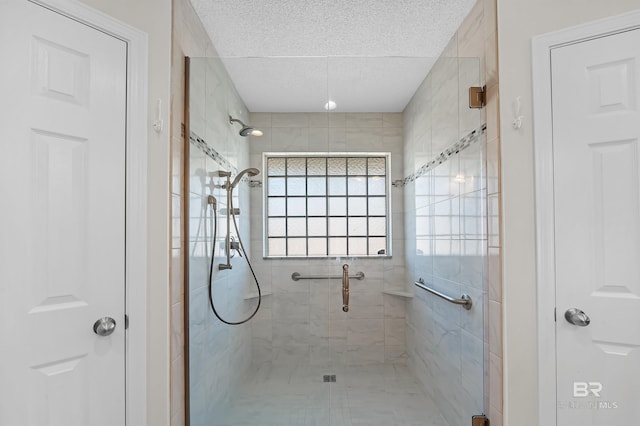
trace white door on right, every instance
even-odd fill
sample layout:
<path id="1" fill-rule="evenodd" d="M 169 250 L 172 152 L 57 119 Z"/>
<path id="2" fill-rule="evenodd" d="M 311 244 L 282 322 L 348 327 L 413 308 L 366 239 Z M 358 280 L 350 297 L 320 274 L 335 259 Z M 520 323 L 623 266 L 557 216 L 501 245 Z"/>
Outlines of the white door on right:
<path id="1" fill-rule="evenodd" d="M 556 274 L 557 420 L 557 426 L 626 426 L 640 424 L 640 104 L 640 28 L 556 48 L 552 52 L 552 83 Z"/>

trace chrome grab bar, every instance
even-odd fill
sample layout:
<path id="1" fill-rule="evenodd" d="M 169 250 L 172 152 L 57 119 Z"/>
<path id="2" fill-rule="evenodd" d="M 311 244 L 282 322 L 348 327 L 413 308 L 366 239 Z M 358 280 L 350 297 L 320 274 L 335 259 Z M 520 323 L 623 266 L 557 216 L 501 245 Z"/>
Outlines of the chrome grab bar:
<path id="1" fill-rule="evenodd" d="M 293 272 L 290 278 L 294 281 L 305 279 L 334 279 L 343 278 L 343 275 L 332 275 L 334 276 L 326 275 L 304 275 L 304 276 L 297 272 Z M 353 275 L 347 276 L 352 279 L 362 280 L 365 278 L 365 274 L 361 271 Z"/>
<path id="2" fill-rule="evenodd" d="M 343 269 L 343 279 L 342 281 L 343 287 L 342 286 L 343 305 L 342 309 L 344 313 L 349 311 L 349 265 L 344 263 L 342 267 Z"/>
<path id="3" fill-rule="evenodd" d="M 442 293 L 432 288 L 426 286 L 423 279 L 419 277 L 418 281 L 414 282 L 414 285 L 445 300 L 454 304 L 460 305 L 467 310 L 470 310 L 472 307 L 472 300 L 470 296 L 466 294 L 462 294 L 460 299 L 456 299 Z"/>

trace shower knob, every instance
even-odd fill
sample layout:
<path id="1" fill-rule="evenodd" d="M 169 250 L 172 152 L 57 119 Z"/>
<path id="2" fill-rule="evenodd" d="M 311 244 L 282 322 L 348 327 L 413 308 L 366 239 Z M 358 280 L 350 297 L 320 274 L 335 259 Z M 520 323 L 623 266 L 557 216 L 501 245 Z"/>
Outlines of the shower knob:
<path id="1" fill-rule="evenodd" d="M 115 330 L 116 326 L 116 322 L 113 318 L 109 317 L 100 318 L 94 323 L 93 328 L 94 333 L 100 336 L 108 336 L 112 334 Z"/>

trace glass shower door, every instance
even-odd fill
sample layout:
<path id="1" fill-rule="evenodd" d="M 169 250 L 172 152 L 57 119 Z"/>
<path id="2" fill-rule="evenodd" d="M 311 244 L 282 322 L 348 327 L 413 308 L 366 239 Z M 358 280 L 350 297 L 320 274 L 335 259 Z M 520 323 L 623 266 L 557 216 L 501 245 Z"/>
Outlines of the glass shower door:
<path id="1" fill-rule="evenodd" d="M 407 270 L 414 296 L 407 304 L 407 344 L 410 367 L 449 425 L 470 425 L 472 416 L 484 413 L 485 371 L 488 365 L 485 350 L 488 345 L 485 329 L 487 240 L 486 219 L 485 139 L 480 110 L 468 108 L 468 87 L 480 85 L 479 60 L 474 58 L 448 58 L 443 56 L 438 60 L 404 112 L 405 128 L 405 222 Z M 468 310 L 425 289 L 432 289 L 448 298 L 457 299 L 469 298 L 473 306 Z"/>

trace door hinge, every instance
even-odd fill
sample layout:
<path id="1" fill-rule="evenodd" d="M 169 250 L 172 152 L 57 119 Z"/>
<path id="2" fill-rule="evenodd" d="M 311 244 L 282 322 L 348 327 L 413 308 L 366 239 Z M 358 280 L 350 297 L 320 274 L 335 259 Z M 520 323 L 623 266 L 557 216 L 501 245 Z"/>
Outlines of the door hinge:
<path id="1" fill-rule="evenodd" d="M 475 86 L 469 88 L 469 108 L 483 108 L 486 104 L 486 87 L 479 87 Z"/>
<path id="2" fill-rule="evenodd" d="M 472 416 L 472 426 L 489 426 L 490 424 L 489 419 L 484 415 L 475 415 L 477 416 Z"/>
<path id="3" fill-rule="evenodd" d="M 129 327 L 129 317 L 126 313 L 125 315 L 124 322 L 125 322 L 124 327 L 125 325 L 125 329 L 126 331 Z"/>
<path id="4" fill-rule="evenodd" d="M 554 308 L 554 322 L 557 322 L 557 308 Z"/>

